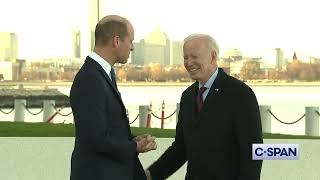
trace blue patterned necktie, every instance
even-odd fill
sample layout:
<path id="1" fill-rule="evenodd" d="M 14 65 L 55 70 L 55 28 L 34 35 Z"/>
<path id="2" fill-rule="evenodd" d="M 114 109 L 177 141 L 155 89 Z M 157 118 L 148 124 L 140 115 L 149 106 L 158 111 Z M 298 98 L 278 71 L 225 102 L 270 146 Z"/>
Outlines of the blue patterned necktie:
<path id="1" fill-rule="evenodd" d="M 113 68 L 112 67 L 110 73 L 112 82 L 114 85 L 117 90 L 117 85 L 115 72 Z"/>

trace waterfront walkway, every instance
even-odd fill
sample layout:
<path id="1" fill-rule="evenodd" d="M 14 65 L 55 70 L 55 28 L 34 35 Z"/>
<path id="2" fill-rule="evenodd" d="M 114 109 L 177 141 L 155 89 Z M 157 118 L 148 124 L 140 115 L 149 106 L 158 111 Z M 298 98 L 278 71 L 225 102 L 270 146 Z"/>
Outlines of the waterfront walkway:
<path id="1" fill-rule="evenodd" d="M 0 167 L 1 171 L 0 176 L 0 180 L 38 180 L 42 179 L 49 180 L 65 180 L 69 179 L 70 169 L 70 159 L 74 141 L 74 137 L 66 138 L 44 138 L 28 137 L 24 138 L 18 137 L 0 137 Z M 294 140 L 280 139 L 276 140 L 266 139 L 263 143 L 286 143 L 299 144 L 299 160 L 264 161 L 262 169 L 262 173 L 261 180 L 318 180 L 320 176 L 319 166 L 320 162 L 320 140 Z M 168 146 L 172 143 L 173 139 L 169 138 L 157 138 L 158 150 L 143 154 L 140 154 L 140 158 L 144 167 L 146 167 L 159 157 Z M 180 180 L 184 179 L 186 164 L 181 169 L 174 174 L 169 180 Z"/>

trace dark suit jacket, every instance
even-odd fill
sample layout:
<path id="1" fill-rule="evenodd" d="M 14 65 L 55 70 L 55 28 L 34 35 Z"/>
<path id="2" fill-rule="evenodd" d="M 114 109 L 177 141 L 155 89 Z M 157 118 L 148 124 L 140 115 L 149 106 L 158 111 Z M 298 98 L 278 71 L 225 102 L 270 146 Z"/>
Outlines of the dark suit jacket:
<path id="1" fill-rule="evenodd" d="M 181 99 L 179 118 L 176 130 L 176 135 L 175 140 L 162 156 L 153 164 L 149 168 L 154 180 L 165 179 L 177 170 L 188 160 L 186 180 L 259 180 L 262 163 L 262 161 L 252 161 L 252 143 L 262 143 L 262 135 L 260 115 L 257 101 L 252 89 L 242 82 L 226 74 L 219 68 L 218 75 L 211 88 L 204 102 L 204 107 L 200 113 L 196 113 L 196 97 L 198 90 L 198 82 L 194 83 L 183 92 Z"/>
<path id="2" fill-rule="evenodd" d="M 73 83 L 70 94 L 70 101 L 74 117 L 75 127 L 75 144 L 71 160 L 71 180 L 142 180 L 146 179 L 142 166 L 138 158 L 136 150 L 136 144 L 131 133 L 126 114 L 126 110 L 119 93 L 114 86 L 109 77 L 98 63 L 89 57 L 87 57 L 83 65 L 76 76 Z"/>

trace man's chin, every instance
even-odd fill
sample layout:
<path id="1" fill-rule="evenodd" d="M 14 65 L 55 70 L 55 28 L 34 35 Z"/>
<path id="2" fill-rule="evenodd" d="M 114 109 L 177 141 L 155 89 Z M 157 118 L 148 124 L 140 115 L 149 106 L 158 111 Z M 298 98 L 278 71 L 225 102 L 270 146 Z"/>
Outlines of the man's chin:
<path id="1" fill-rule="evenodd" d="M 190 78 L 193 80 L 197 81 L 199 78 L 197 76 L 189 74 Z"/>
<path id="2" fill-rule="evenodd" d="M 122 64 L 126 64 L 128 61 L 128 59 L 124 60 L 122 60 L 122 61 L 118 63 Z"/>

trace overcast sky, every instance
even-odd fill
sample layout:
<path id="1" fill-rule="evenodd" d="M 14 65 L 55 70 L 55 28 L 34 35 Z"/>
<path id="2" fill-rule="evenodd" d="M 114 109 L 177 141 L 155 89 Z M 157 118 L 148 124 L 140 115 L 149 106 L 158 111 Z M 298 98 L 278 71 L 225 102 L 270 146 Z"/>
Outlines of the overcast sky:
<path id="1" fill-rule="evenodd" d="M 158 26 L 169 35 L 170 39 L 180 40 L 192 33 L 207 33 L 216 38 L 222 50 L 229 48 L 238 48 L 249 54 L 258 54 L 262 49 L 279 47 L 290 53 L 294 50 L 303 55 L 315 55 L 320 56 L 320 13 L 319 9 L 320 5 L 317 0 L 193 0 L 136 0 L 105 0 L 104 5 L 105 14 L 118 14 L 127 17 L 135 27 L 135 40 L 138 41 Z M 81 27 L 82 23 L 87 20 L 87 0 L 0 0 L 0 31 L 17 32 L 19 37 L 19 58 L 40 57 L 60 57 L 70 55 L 72 51 L 71 40 L 71 30 Z"/>

